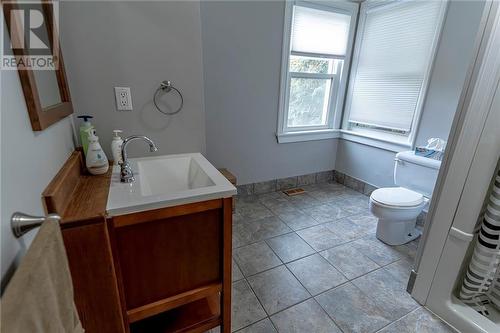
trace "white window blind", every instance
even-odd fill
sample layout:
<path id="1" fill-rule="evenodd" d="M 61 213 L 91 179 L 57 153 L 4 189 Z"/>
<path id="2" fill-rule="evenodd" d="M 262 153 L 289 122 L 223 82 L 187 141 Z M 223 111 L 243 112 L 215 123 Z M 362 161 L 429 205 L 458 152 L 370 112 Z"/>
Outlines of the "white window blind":
<path id="1" fill-rule="evenodd" d="M 294 6 L 293 21 L 291 39 L 291 51 L 295 52 L 334 55 L 344 56 L 346 54 L 351 16 L 339 13 L 300 6 Z"/>
<path id="2" fill-rule="evenodd" d="M 441 18 L 442 1 L 404 1 L 379 6 L 366 10 L 363 29 L 358 36 L 360 44 L 357 59 L 354 69 L 350 100 L 349 115 L 349 122 L 382 128 L 407 132 L 411 130 L 414 115 L 420 98 L 424 80 L 431 61 L 433 44 L 438 35 L 438 29 Z"/>

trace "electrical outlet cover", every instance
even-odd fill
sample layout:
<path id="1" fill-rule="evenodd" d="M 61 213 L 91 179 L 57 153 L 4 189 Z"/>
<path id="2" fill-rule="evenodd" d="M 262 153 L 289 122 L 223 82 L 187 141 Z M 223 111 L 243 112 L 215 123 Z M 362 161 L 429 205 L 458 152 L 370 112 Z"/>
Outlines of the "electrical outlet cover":
<path id="1" fill-rule="evenodd" d="M 114 87 L 115 92 L 116 104 L 117 110 L 122 111 L 133 111 L 132 104 L 130 87 Z"/>

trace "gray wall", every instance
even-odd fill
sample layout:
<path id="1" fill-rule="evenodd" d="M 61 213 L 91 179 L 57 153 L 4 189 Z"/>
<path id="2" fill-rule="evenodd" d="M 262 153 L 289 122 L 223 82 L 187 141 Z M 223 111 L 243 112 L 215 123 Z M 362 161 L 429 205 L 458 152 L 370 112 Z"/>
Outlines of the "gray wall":
<path id="1" fill-rule="evenodd" d="M 206 123 L 207 149 L 208 158 L 217 166 L 226 167 L 236 175 L 240 184 L 247 183 L 334 169 L 337 140 L 327 140 L 296 143 L 278 144 L 275 137 L 277 121 L 284 9 L 284 1 L 225 1 L 221 2 L 205 1 L 201 5 Z"/>
<path id="2" fill-rule="evenodd" d="M 199 3 L 194 1 L 180 2 L 167 1 L 159 2 L 113 2 L 109 1 L 87 2 L 61 2 L 61 26 L 62 44 L 73 101 L 77 115 L 88 114 L 95 116 L 94 121 L 103 147 L 110 158 L 110 145 L 113 129 L 123 129 L 125 136 L 133 134 L 144 134 L 149 136 L 159 145 L 158 155 L 185 152 L 205 152 L 205 126 L 203 106 L 203 77 Z M 152 96 L 160 81 L 169 79 L 183 92 L 185 102 L 183 110 L 175 116 L 163 116 L 152 106 Z M 130 112 L 116 111 L 113 86 L 130 86 L 134 110 Z M 130 145 L 131 156 L 151 154 L 141 142 Z M 162 99 L 169 102 L 174 109 L 178 103 L 178 97 L 173 94 Z"/>
<path id="3" fill-rule="evenodd" d="M 451 1 L 449 7 L 440 44 L 437 53 L 434 68 L 431 79 L 416 140 L 416 145 L 425 145 L 429 137 L 438 137 L 447 139 L 455 112 L 457 107 L 467 71 L 472 58 L 473 46 L 481 17 L 484 3 L 477 1 Z M 395 153 L 349 141 L 340 140 L 337 155 L 336 169 L 347 174 L 377 186 L 393 186 L 393 160 Z"/>
<path id="4" fill-rule="evenodd" d="M 7 281 L 14 269 L 18 260 L 24 253 L 36 231 L 31 232 L 18 241 L 13 237 L 10 227 L 10 217 L 13 212 L 20 211 L 37 215 L 43 215 L 44 211 L 41 200 L 41 193 L 63 164 L 74 149 L 71 121 L 70 116 L 43 131 L 36 133 L 32 131 L 17 71 L 2 71 L 1 76 L 1 221 L 1 265 L 2 283 Z"/>

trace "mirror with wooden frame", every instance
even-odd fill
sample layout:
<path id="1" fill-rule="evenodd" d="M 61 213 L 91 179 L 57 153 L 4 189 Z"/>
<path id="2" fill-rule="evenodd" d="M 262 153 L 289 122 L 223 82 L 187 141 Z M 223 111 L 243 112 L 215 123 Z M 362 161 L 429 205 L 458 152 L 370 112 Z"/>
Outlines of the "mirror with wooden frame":
<path id="1" fill-rule="evenodd" d="M 52 1 L 42 0 L 35 2 L 24 3 L 20 1 L 2 1 L 2 7 L 9 34 L 11 46 L 8 51 L 12 52 L 11 59 L 17 68 L 33 131 L 41 131 L 53 124 L 73 113 L 73 109 L 61 51 L 59 44 L 57 25 L 54 20 L 54 12 L 56 4 Z M 43 59 L 52 64 L 44 67 L 34 65 L 34 59 Z"/>

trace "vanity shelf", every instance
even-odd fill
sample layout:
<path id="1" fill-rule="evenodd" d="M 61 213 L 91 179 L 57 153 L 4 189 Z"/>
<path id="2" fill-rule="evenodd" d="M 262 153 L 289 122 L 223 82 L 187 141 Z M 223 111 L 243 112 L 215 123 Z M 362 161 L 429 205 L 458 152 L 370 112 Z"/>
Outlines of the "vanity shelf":
<path id="1" fill-rule="evenodd" d="M 216 295 L 218 298 L 222 290 L 222 284 L 214 284 L 192 290 L 191 290 L 150 304 L 127 311 L 128 320 L 131 323 L 137 322 L 144 319 L 176 308 L 194 302 Z"/>
<path id="2" fill-rule="evenodd" d="M 220 315 L 220 296 L 217 294 L 212 296 L 195 301 L 148 318 L 131 324 L 130 329 L 131 333 L 159 333 L 182 332 L 204 332 L 221 324 Z"/>

